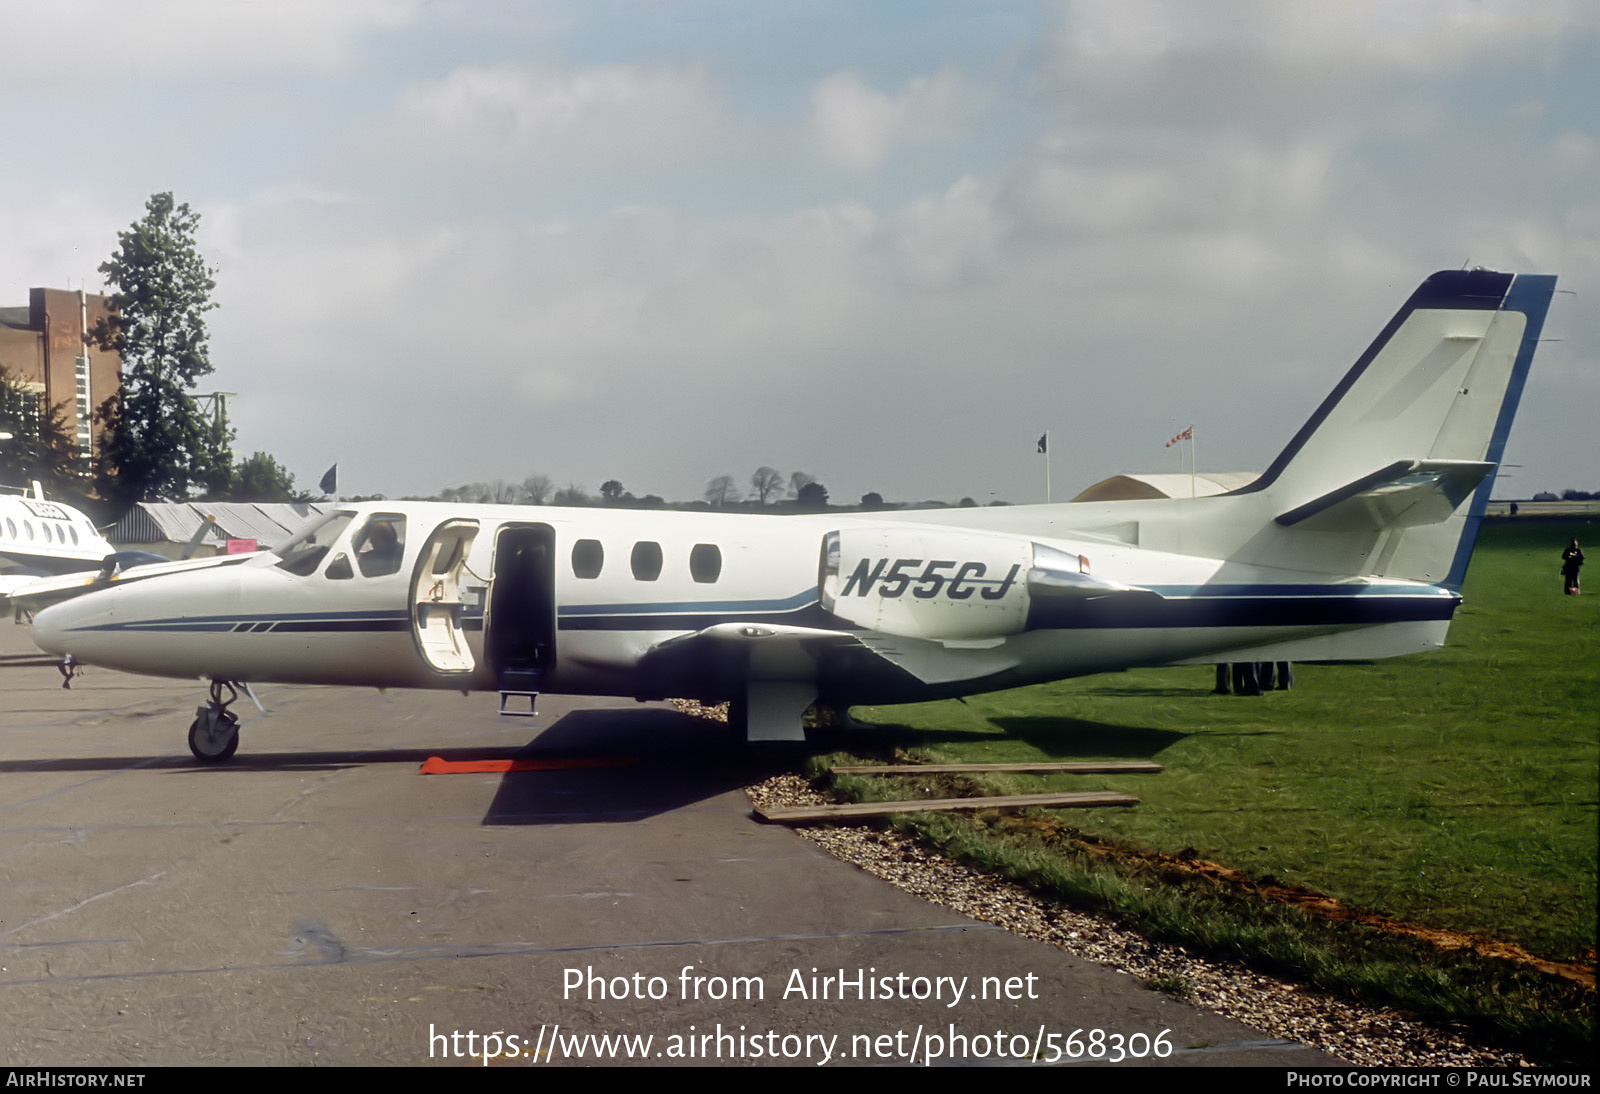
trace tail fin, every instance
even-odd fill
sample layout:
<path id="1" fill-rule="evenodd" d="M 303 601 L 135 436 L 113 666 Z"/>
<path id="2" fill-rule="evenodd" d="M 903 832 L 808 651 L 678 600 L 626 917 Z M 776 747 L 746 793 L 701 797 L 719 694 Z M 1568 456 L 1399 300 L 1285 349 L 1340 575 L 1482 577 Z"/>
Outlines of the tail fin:
<path id="1" fill-rule="evenodd" d="M 1239 494 L 1260 492 L 1276 512 L 1275 521 L 1236 558 L 1265 565 L 1426 581 L 1459 591 L 1554 289 L 1556 277 L 1473 270 L 1438 272 L 1422 284 L 1263 475 Z"/>

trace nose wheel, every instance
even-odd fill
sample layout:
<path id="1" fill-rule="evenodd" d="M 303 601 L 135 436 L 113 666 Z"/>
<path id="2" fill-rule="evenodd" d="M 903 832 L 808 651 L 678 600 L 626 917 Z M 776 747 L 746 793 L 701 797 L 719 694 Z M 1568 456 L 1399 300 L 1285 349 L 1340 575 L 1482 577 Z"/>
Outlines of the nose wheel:
<path id="1" fill-rule="evenodd" d="M 237 752 L 239 725 L 237 716 L 227 709 L 238 697 L 237 689 L 229 681 L 213 680 L 210 685 L 210 699 L 207 705 L 197 707 L 195 719 L 188 730 L 188 745 L 195 758 L 202 763 L 223 763 Z"/>

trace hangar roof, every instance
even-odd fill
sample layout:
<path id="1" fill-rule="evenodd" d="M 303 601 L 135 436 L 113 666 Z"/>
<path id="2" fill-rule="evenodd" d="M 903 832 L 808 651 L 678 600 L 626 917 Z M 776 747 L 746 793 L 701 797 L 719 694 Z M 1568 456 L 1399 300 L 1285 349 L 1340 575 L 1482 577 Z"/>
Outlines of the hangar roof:
<path id="1" fill-rule="evenodd" d="M 136 504 L 110 531 L 108 538 L 120 544 L 170 542 L 187 543 L 208 515 L 215 521 L 215 527 L 208 529 L 201 543 L 219 547 L 228 539 L 256 539 L 261 546 L 272 546 L 284 540 L 313 517 L 323 513 L 323 506 L 307 503 L 164 503 L 147 502 Z"/>
<path id="2" fill-rule="evenodd" d="M 1149 474 L 1117 475 L 1090 486 L 1071 500 L 1077 502 L 1210 496 L 1227 493 L 1245 486 L 1259 478 L 1259 472 L 1209 472 L 1196 474 Z"/>

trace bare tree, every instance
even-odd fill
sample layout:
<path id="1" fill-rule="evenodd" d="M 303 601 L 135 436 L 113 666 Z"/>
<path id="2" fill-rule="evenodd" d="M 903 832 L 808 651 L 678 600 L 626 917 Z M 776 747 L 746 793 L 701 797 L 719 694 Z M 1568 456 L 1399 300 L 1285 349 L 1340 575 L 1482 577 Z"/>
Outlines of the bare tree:
<path id="1" fill-rule="evenodd" d="M 782 491 L 784 482 L 782 474 L 770 466 L 760 466 L 751 477 L 751 484 L 754 489 L 759 504 L 765 505 L 770 497 Z"/>
<path id="2" fill-rule="evenodd" d="M 526 478 L 522 484 L 522 493 L 526 503 L 536 505 L 543 505 L 548 502 L 554 490 L 554 483 L 548 476 L 541 474 L 534 474 Z"/>
<path id="3" fill-rule="evenodd" d="M 589 504 L 590 499 L 583 487 L 576 484 L 569 484 L 568 486 L 556 492 L 553 497 L 553 503 L 558 506 L 583 506 Z"/>
<path id="4" fill-rule="evenodd" d="M 788 490 L 789 496 L 798 498 L 801 491 L 806 485 L 814 481 L 814 477 L 804 471 L 795 471 L 790 476 Z"/>
<path id="5" fill-rule="evenodd" d="M 707 502 L 714 506 L 722 506 L 739 500 L 740 495 L 732 475 L 722 475 L 710 480 L 703 496 Z"/>

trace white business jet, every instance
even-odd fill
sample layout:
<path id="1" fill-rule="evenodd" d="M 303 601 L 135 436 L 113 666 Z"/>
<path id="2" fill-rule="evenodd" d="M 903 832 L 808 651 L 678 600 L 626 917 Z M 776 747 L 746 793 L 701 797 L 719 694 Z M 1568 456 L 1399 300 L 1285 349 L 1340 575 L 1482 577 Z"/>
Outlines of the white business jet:
<path id="1" fill-rule="evenodd" d="M 86 515 L 70 506 L 45 498 L 40 482 L 34 481 L 28 491 L 0 488 L 0 609 L 14 607 L 22 614 L 82 590 L 128 567 L 165 559 L 139 552 L 119 552 L 103 538 Z M 37 590 L 48 594 L 34 600 L 23 595 Z"/>
<path id="2" fill-rule="evenodd" d="M 105 556 L 116 551 L 99 533 L 87 516 L 73 507 L 45 499 L 41 486 L 35 481 L 27 493 L 0 487 L 0 532 L 0 577 L 15 581 L 99 568 Z M 0 584 L 0 591 L 10 588 L 10 584 Z"/>
<path id="3" fill-rule="evenodd" d="M 1552 295 L 1556 278 L 1475 270 L 1437 273 L 1421 285 L 1259 479 L 1238 491 L 1209 497 L 881 513 L 772 516 L 384 502 L 342 506 L 271 552 L 91 593 L 38 613 L 33 632 L 42 648 L 95 666 L 211 681 L 211 704 L 198 710 L 189 745 L 200 760 L 225 760 L 237 748 L 236 684 L 273 682 L 500 691 L 502 711 L 545 692 L 732 701 L 731 720 L 753 740 L 799 739 L 806 708 L 949 697 L 1128 667 L 1237 661 L 1371 659 L 1441 647 Z"/>

